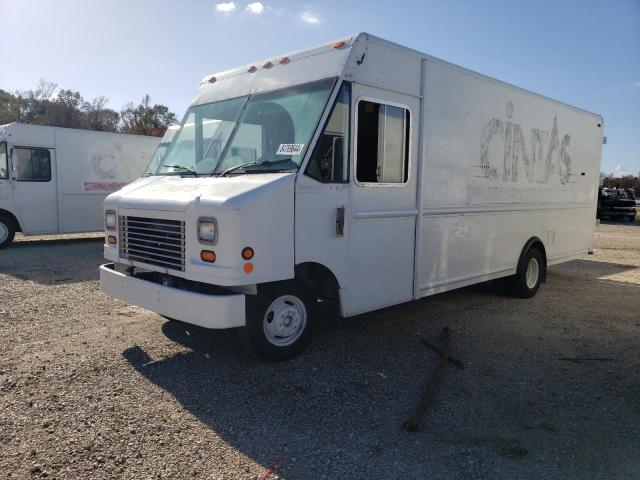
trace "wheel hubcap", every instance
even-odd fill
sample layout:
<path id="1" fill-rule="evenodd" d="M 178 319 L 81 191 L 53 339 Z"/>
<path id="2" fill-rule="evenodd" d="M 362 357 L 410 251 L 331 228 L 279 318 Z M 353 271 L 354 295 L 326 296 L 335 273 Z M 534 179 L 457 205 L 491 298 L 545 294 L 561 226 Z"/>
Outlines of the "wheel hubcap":
<path id="1" fill-rule="evenodd" d="M 279 346 L 287 346 L 292 344 L 300 337 L 306 326 L 307 320 L 307 312 L 303 301 L 292 295 L 284 295 L 273 301 L 266 310 L 263 320 L 263 327 L 265 335 L 268 341 L 274 345 Z"/>
<path id="2" fill-rule="evenodd" d="M 535 258 L 531 258 L 527 267 L 525 278 L 528 289 L 533 289 L 536 285 L 538 280 L 539 272 L 539 261 Z"/>
<path id="3" fill-rule="evenodd" d="M 7 240 L 7 239 L 9 235 L 9 230 L 7 226 L 4 223 L 0 222 L 0 244 Z"/>

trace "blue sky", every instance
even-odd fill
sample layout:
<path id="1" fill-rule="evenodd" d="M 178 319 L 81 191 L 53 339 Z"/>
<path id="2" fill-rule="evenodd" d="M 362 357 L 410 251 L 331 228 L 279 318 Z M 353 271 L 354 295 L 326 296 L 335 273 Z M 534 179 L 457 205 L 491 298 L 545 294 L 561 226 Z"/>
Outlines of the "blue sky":
<path id="1" fill-rule="evenodd" d="M 220 0 L 0 0 L 0 89 L 11 90 L 33 88 L 41 76 L 64 87 L 79 90 L 86 99 L 105 94 L 110 100 L 109 106 L 119 110 L 123 104 L 149 93 L 154 101 L 166 104 L 180 117 L 188 106 L 202 77 L 210 73 L 327 42 L 360 31 L 366 31 L 494 77 L 603 115 L 608 142 L 603 151 L 603 171 L 611 171 L 618 165 L 633 173 L 640 172 L 640 0 L 540 0 L 532 1 L 500 0 L 346 1 L 301 2 L 278 0 L 224 2 Z"/>

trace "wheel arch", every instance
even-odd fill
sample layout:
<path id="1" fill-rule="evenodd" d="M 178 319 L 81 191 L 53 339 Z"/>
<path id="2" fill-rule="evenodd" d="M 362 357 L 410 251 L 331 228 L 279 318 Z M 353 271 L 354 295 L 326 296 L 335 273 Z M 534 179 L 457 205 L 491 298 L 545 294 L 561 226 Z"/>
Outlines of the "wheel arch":
<path id="1" fill-rule="evenodd" d="M 339 301 L 340 284 L 334 272 L 327 266 L 317 262 L 308 261 L 295 265 L 295 278 L 303 283 L 314 292 L 315 295 L 320 298 L 328 298 Z"/>
<path id="2" fill-rule="evenodd" d="M 518 266 L 523 260 L 525 255 L 531 248 L 535 248 L 539 250 L 543 258 L 544 268 L 542 272 L 542 276 L 541 281 L 546 283 L 546 272 L 548 263 L 546 249 L 542 240 L 538 236 L 533 236 L 526 242 L 524 247 L 521 252 L 518 262 Z"/>
<path id="3" fill-rule="evenodd" d="M 14 227 L 17 232 L 22 232 L 22 230 L 19 222 L 16 216 L 11 212 L 7 210 L 0 208 L 0 216 L 4 216 L 10 219 L 13 223 Z"/>

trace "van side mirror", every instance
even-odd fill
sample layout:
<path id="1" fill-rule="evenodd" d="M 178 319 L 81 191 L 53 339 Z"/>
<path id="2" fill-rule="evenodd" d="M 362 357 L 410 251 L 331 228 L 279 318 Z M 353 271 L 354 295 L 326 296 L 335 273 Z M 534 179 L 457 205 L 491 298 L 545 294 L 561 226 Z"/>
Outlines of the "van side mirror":
<path id="1" fill-rule="evenodd" d="M 12 146 L 9 152 L 8 163 L 8 178 L 14 180 L 16 180 L 16 169 L 14 161 L 14 149 Z"/>

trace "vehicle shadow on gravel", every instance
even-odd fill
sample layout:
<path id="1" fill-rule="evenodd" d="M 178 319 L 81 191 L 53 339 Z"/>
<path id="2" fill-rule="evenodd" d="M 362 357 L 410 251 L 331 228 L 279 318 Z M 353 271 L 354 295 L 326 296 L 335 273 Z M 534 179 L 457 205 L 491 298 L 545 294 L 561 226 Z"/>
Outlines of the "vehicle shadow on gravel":
<path id="1" fill-rule="evenodd" d="M 597 280 L 602 280 L 610 282 L 616 282 L 606 277 L 616 278 L 613 275 L 622 274 L 634 270 L 639 269 L 640 267 L 633 265 L 599 261 L 578 259 L 559 265 L 551 267 L 550 274 L 558 273 L 565 275 L 577 276 L 588 279 Z"/>
<path id="2" fill-rule="evenodd" d="M 52 285 L 78 283 L 97 280 L 99 276 L 99 264 L 104 263 L 103 256 L 102 239 L 83 239 L 34 241 L 19 242 L 6 249 L 0 250 L 0 274 L 8 275 L 20 280 L 33 282 L 44 285 Z"/>
<path id="3" fill-rule="evenodd" d="M 487 283 L 421 301 L 410 303 L 345 320 L 338 317 L 329 304 L 321 308 L 315 342 L 305 354 L 290 361 L 274 364 L 260 361 L 241 347 L 236 330 L 212 331 L 174 321 L 164 323 L 161 330 L 168 339 L 186 347 L 191 351 L 155 361 L 138 345 L 123 351 L 123 356 L 140 374 L 172 395 L 187 410 L 233 447 L 265 468 L 281 457 L 277 473 L 282 478 L 423 478 L 421 474 L 429 472 L 441 478 L 447 477 L 448 453 L 453 444 L 480 451 L 485 463 L 512 461 L 510 455 L 525 456 L 526 452 L 512 432 L 504 430 L 501 425 L 461 425 L 456 409 L 462 408 L 472 395 L 462 383 L 466 372 L 453 368 L 447 370 L 444 385 L 437 394 L 433 408 L 437 413 L 428 412 L 424 421 L 428 426 L 418 433 L 408 433 L 400 425 L 413 414 L 427 383 L 435 369 L 438 357 L 419 342 L 417 334 L 425 334 L 438 343 L 440 328 L 451 323 L 451 318 L 440 314 L 477 308 L 477 301 L 484 305 L 505 300 Z M 485 406 L 467 407 L 473 416 L 486 416 Z"/>
<path id="4" fill-rule="evenodd" d="M 567 342 L 545 346 L 543 340 L 548 335 L 547 324 L 533 321 L 529 330 L 520 335 L 512 322 L 522 301 L 508 299 L 487 283 L 343 320 L 328 305 L 321 307 L 315 341 L 305 354 L 290 361 L 272 364 L 261 361 L 243 349 L 234 330 L 212 331 L 174 321 L 164 323 L 161 330 L 168 339 L 189 349 L 164 359 L 135 345 L 122 353 L 136 371 L 174 397 L 188 411 L 231 446 L 266 469 L 280 458 L 276 473 L 282 478 L 302 479 L 335 478 L 464 478 L 471 473 L 493 478 L 537 478 L 555 469 L 559 451 L 573 459 L 561 467 L 579 478 L 589 478 L 590 470 L 608 468 L 628 455 L 633 436 L 625 425 L 635 425 L 633 377 L 624 386 L 618 372 L 628 362 L 621 351 L 598 351 L 599 356 L 612 357 L 612 361 L 582 363 L 575 356 Z M 413 414 L 439 358 L 417 340 L 420 334 L 437 343 L 442 326 L 452 326 L 456 353 L 468 365 L 464 371 L 450 366 L 418 433 L 407 433 L 400 425 Z M 526 303 L 527 316 L 546 317 L 545 291 Z M 621 414 L 615 418 L 602 413 L 601 401 L 583 404 L 568 390 L 580 392 L 579 398 L 601 398 L 606 388 L 607 405 Z M 596 454 L 588 447 L 602 442 L 609 446 Z M 607 285 L 603 289 L 636 288 Z"/>

